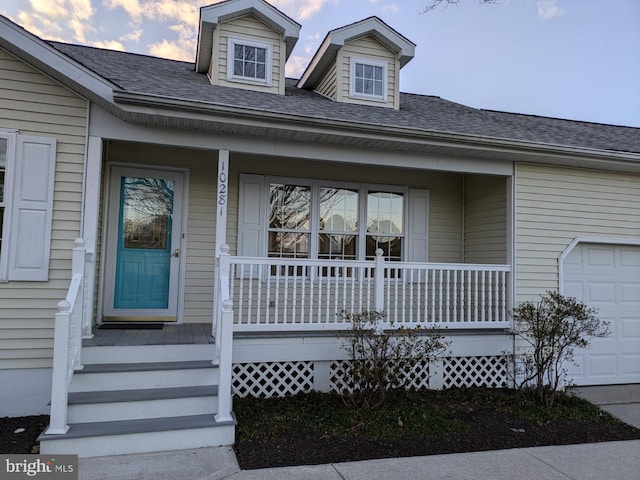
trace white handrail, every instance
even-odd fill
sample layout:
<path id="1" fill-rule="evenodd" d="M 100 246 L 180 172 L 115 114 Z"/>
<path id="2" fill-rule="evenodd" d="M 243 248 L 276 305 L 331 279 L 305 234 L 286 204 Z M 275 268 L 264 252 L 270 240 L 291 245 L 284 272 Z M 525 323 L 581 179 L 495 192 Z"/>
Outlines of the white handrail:
<path id="1" fill-rule="evenodd" d="M 218 303 L 216 307 L 217 314 L 216 327 L 217 325 L 216 346 L 217 357 L 219 372 L 218 395 L 218 409 L 215 417 L 217 422 L 226 422 L 233 421 L 232 410 L 232 362 L 233 340 L 233 305 L 230 299 L 230 284 L 229 279 L 230 263 L 229 246 L 225 244 L 221 246 L 218 267 L 219 290 Z"/>
<path id="2" fill-rule="evenodd" d="M 72 276 L 70 284 L 65 300 L 60 301 L 57 306 L 58 311 L 55 315 L 54 346 L 50 422 L 46 434 L 63 434 L 68 431 L 67 418 L 69 387 L 74 371 L 83 369 L 81 358 L 83 317 L 85 308 L 84 289 L 84 272 L 86 257 L 85 243 L 83 239 L 79 238 L 75 240 L 72 256 Z"/>

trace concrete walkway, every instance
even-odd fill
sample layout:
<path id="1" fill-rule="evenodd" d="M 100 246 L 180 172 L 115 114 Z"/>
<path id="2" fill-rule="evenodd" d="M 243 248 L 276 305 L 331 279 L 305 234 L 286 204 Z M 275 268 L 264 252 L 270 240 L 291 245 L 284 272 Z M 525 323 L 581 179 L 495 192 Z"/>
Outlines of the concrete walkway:
<path id="1" fill-rule="evenodd" d="M 308 466 L 288 467 L 241 471 L 232 448 L 224 447 L 134 455 L 79 459 L 79 479 L 85 480 L 277 480 L 492 480 L 640 480 L 640 440 L 632 441 L 529 448 L 405 458 L 398 458 Z M 628 423 L 640 428 L 640 385 L 613 386 L 576 388 L 574 392 Z"/>
<path id="2" fill-rule="evenodd" d="M 81 480 L 265 480 L 479 480 L 640 480 L 640 440 L 634 441 L 530 448 L 420 457 L 399 458 L 310 466 L 288 467 L 240 471 L 232 449 L 225 447 L 136 455 L 84 459 L 80 459 L 79 476 Z"/>

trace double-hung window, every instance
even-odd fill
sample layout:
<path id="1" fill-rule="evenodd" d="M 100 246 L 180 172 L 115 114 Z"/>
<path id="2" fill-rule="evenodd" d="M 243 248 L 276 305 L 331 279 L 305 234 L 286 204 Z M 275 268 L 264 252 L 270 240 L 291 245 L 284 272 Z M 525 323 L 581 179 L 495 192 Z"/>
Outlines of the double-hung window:
<path id="1" fill-rule="evenodd" d="M 379 62 L 351 57 L 350 66 L 350 96 L 356 98 L 360 98 L 381 101 L 386 101 L 387 97 L 387 64 L 384 62 Z"/>
<path id="2" fill-rule="evenodd" d="M 296 272 L 296 276 L 308 276 L 310 271 L 295 263 L 295 259 L 310 259 L 340 261 L 373 260 L 379 248 L 385 261 L 423 262 L 428 260 L 428 191 L 398 186 L 274 177 L 241 173 L 238 219 L 238 255 L 248 257 L 266 257 L 287 259 L 287 268 L 271 268 L 271 272 Z M 322 278 L 354 274 L 351 269 L 327 268 L 320 271 Z"/>
<path id="3" fill-rule="evenodd" d="M 382 249 L 385 260 L 398 261 L 403 260 L 405 221 L 405 191 L 399 188 L 314 181 L 307 184 L 293 180 L 270 180 L 268 184 L 269 199 L 268 212 L 267 253 L 269 257 L 290 258 L 311 258 L 340 260 L 374 259 L 376 249 Z"/>
<path id="4" fill-rule="evenodd" d="M 237 81 L 262 84 L 267 85 L 271 85 L 272 68 L 272 45 L 245 39 L 228 38 L 228 56 L 227 79 L 230 81 Z"/>

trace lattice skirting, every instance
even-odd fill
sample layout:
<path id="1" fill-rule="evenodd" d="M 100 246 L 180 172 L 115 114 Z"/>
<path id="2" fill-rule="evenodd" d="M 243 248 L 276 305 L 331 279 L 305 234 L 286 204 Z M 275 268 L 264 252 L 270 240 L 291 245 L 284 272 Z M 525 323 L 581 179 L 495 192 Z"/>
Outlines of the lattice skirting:
<path id="1" fill-rule="evenodd" d="M 414 366 L 402 368 L 398 377 L 398 384 L 407 386 L 407 388 L 416 390 L 429 388 L 430 367 L 428 362 L 418 362 Z M 352 391 L 353 387 L 350 382 L 351 374 L 351 362 L 347 360 L 341 361 L 334 361 L 330 363 L 329 376 L 329 390 L 334 393 L 343 393 Z"/>
<path id="2" fill-rule="evenodd" d="M 451 357 L 443 360 L 443 388 L 460 387 L 471 387 L 475 386 L 480 387 L 501 388 L 509 386 L 508 366 L 503 356 L 474 356 L 470 357 Z"/>
<path id="3" fill-rule="evenodd" d="M 314 362 L 306 361 L 299 362 L 274 362 L 254 363 L 234 364 L 232 381 L 233 389 L 233 394 L 242 397 L 250 396 L 263 398 L 270 397 L 279 397 L 312 391 L 314 386 Z"/>
<path id="4" fill-rule="evenodd" d="M 346 360 L 328 361 L 268 362 L 233 364 L 233 394 L 242 397 L 250 396 L 262 398 L 278 397 L 317 390 L 321 390 L 339 393 L 350 391 L 349 378 L 350 361 Z M 507 363 L 501 355 L 496 356 L 474 356 L 446 358 L 434 365 L 424 362 L 416 364 L 414 368 L 402 370 L 400 380 L 411 389 L 466 387 L 475 387 L 503 388 L 510 386 Z"/>

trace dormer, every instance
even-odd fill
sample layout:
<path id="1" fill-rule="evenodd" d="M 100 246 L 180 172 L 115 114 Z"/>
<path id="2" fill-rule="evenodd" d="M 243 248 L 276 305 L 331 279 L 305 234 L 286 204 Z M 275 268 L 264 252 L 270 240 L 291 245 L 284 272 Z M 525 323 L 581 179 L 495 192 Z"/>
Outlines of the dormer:
<path id="1" fill-rule="evenodd" d="M 327 35 L 297 84 L 299 88 L 310 89 L 338 102 L 373 105 L 399 109 L 399 73 L 401 68 L 413 58 L 416 45 L 410 41 L 376 17 L 370 17 L 361 21 L 330 31 Z"/>
<path id="2" fill-rule="evenodd" d="M 212 84 L 279 94 L 284 95 L 285 89 L 285 64 L 298 40 L 300 25 L 264 0 L 227 0 L 200 9 L 200 17 L 196 63 L 196 72 L 207 74 Z"/>

